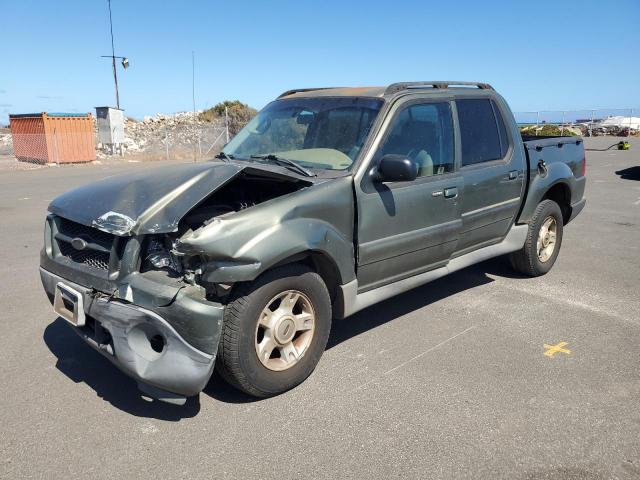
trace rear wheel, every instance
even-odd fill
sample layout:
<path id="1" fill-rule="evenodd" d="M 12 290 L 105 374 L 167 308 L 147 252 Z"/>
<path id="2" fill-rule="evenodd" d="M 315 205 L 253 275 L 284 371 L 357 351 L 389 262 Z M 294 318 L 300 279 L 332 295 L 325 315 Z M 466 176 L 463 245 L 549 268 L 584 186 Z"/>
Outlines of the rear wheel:
<path id="1" fill-rule="evenodd" d="M 511 263 L 515 270 L 530 276 L 538 276 L 546 274 L 554 264 L 560 249 L 563 233 L 563 220 L 562 213 L 558 204 L 551 200 L 544 200 L 537 207 L 530 223 L 526 241 L 522 249 L 510 255 Z"/>
<path id="2" fill-rule="evenodd" d="M 303 382 L 313 371 L 323 353 L 329 335 L 331 322 L 331 306 L 328 291 L 320 276 L 303 265 L 293 264 L 278 268 L 264 274 L 253 283 L 240 286 L 225 309 L 223 332 L 219 346 L 216 368 L 229 383 L 248 394 L 260 397 L 276 395 L 292 388 Z"/>

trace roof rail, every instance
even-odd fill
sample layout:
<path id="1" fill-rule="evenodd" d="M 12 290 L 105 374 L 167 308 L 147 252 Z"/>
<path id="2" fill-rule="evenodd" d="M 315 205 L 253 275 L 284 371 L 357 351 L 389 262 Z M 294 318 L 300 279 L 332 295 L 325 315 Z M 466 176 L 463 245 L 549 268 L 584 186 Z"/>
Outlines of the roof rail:
<path id="1" fill-rule="evenodd" d="M 469 86 L 476 87 L 480 89 L 493 90 L 492 86 L 486 83 L 459 81 L 423 81 L 419 82 L 401 82 L 392 84 L 387 87 L 383 95 L 390 95 L 404 90 L 421 88 L 426 87 L 431 87 L 437 89 L 445 89 L 454 86 Z"/>
<path id="2" fill-rule="evenodd" d="M 338 87 L 319 87 L 317 88 L 303 88 L 287 90 L 277 97 L 279 99 L 283 97 L 298 93 L 313 91 L 322 90 L 326 90 L 336 88 L 340 88 Z"/>

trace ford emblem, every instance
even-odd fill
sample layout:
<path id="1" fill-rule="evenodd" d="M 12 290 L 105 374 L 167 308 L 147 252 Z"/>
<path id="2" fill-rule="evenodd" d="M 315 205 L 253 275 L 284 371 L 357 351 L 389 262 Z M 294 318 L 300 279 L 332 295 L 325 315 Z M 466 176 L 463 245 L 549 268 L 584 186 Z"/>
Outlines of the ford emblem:
<path id="1" fill-rule="evenodd" d="M 87 243 L 84 239 L 77 237 L 72 239 L 71 243 L 72 247 L 76 249 L 77 250 L 83 250 L 87 247 Z"/>

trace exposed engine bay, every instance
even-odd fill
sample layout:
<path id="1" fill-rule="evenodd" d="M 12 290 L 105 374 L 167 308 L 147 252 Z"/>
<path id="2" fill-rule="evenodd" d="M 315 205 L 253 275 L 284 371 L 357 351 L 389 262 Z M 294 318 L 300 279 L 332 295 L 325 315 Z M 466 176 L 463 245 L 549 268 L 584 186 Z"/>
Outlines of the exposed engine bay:
<path id="1" fill-rule="evenodd" d="M 281 179 L 273 177 L 260 176 L 242 173 L 215 192 L 190 211 L 180 222 L 179 232 L 183 234 L 190 230 L 195 230 L 211 222 L 213 218 L 246 209 L 269 200 L 294 192 L 310 184 L 308 182 L 296 181 L 291 178 Z"/>
<path id="2" fill-rule="evenodd" d="M 172 278 L 182 277 L 189 283 L 194 283 L 198 272 L 198 259 L 185 258 L 176 253 L 175 246 L 176 240 L 210 223 L 217 217 L 228 215 L 247 209 L 267 201 L 297 191 L 311 183 L 289 177 L 262 176 L 243 172 L 206 198 L 186 214 L 180 221 L 178 232 L 174 233 L 147 236 L 145 243 L 141 268 L 141 272 L 162 271 Z"/>

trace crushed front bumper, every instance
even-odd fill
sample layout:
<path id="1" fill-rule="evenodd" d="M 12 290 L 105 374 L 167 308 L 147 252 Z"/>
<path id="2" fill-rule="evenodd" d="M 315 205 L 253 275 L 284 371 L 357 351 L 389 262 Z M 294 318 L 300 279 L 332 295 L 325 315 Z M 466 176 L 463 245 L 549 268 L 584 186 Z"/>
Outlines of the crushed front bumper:
<path id="1" fill-rule="evenodd" d="M 81 294 L 83 307 L 87 320 L 85 325 L 78 327 L 69 324 L 86 342 L 106 357 L 124 372 L 138 381 L 139 388 L 153 398 L 174 403 L 183 403 L 185 397 L 197 394 L 205 387 L 213 371 L 215 360 L 215 354 L 206 353 L 189 344 L 162 316 L 164 307 L 156 307 L 152 310 L 141 306 L 112 299 L 91 289 L 67 280 L 41 268 L 40 273 L 44 288 L 51 300 L 55 297 L 56 284 L 61 283 Z M 215 343 L 217 345 L 222 324 L 224 306 L 203 300 L 195 309 L 193 297 L 176 296 L 167 313 L 171 314 L 177 309 L 187 315 L 191 309 L 196 317 L 206 311 L 207 320 L 217 325 Z M 183 301 L 184 305 L 175 304 Z"/>

